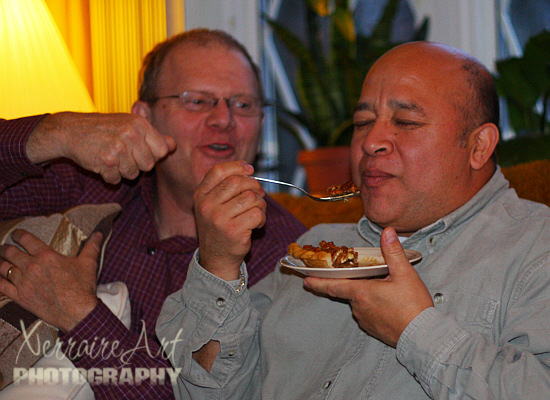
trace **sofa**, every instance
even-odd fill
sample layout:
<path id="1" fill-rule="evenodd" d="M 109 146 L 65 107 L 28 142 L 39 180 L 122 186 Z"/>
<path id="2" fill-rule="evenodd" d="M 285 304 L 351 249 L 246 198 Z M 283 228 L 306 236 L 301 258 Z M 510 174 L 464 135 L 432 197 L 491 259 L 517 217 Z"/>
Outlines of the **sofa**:
<path id="1" fill-rule="evenodd" d="M 336 202 L 316 202 L 304 196 L 297 196 L 286 193 L 272 193 L 271 196 L 287 209 L 309 228 L 320 223 L 333 223 L 356 222 L 362 217 L 363 213 L 361 201 L 358 197 L 346 201 Z M 502 168 L 502 172 L 509 181 L 511 187 L 515 189 L 519 197 L 546 204 L 550 206 L 550 160 L 539 160 Z"/>

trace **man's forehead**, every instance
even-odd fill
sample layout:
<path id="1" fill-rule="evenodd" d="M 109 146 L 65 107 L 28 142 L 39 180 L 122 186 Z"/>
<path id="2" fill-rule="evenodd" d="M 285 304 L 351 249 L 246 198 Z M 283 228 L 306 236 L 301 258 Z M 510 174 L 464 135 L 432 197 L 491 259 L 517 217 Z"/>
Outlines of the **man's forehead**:
<path id="1" fill-rule="evenodd" d="M 407 100 L 395 99 L 391 98 L 386 101 L 382 103 L 382 106 L 388 106 L 390 110 L 397 111 L 401 110 L 408 111 L 424 115 L 426 114 L 425 109 L 417 102 L 413 100 Z M 377 104 L 374 100 L 360 100 L 355 107 L 354 112 L 369 111 L 375 112 L 379 106 Z"/>

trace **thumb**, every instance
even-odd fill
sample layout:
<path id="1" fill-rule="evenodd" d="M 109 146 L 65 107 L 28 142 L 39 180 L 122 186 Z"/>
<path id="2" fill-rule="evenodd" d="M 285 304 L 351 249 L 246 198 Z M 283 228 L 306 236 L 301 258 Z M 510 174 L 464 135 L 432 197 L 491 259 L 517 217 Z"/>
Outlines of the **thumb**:
<path id="1" fill-rule="evenodd" d="M 165 135 L 164 134 L 164 138 L 168 146 L 168 152 L 170 153 L 174 151 L 175 150 L 177 146 L 176 142 L 172 137 Z"/>
<path id="2" fill-rule="evenodd" d="M 90 237 L 85 243 L 77 257 L 82 260 L 89 260 L 86 262 L 90 262 L 90 260 L 97 264 L 97 260 L 100 252 L 103 236 L 101 232 L 94 232 Z"/>
<path id="3" fill-rule="evenodd" d="M 389 269 L 390 275 L 394 276 L 405 272 L 410 268 L 412 268 L 410 264 L 403 248 L 399 240 L 396 232 L 394 228 L 389 227 L 384 229 L 381 236 L 381 244 L 382 252 Z"/>

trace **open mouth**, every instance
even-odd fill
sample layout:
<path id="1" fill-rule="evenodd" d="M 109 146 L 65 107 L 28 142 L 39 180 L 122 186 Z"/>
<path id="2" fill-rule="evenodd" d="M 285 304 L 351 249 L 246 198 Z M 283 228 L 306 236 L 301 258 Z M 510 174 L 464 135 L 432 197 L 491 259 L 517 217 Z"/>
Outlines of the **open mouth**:
<path id="1" fill-rule="evenodd" d="M 219 144 L 216 143 L 208 145 L 208 149 L 209 148 L 215 151 L 226 151 L 230 149 L 231 148 L 229 145 L 225 144 Z"/>

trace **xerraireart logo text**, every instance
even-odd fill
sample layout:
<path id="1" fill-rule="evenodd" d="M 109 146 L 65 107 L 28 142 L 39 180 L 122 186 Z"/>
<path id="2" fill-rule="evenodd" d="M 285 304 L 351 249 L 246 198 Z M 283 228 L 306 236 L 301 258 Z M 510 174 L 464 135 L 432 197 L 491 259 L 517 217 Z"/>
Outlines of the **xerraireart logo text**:
<path id="1" fill-rule="evenodd" d="M 143 360 L 145 355 L 152 359 L 163 360 L 173 357 L 176 346 L 181 340 L 181 329 L 175 339 L 168 341 L 160 339 L 160 347 L 156 350 L 150 348 L 144 321 L 141 321 L 142 327 L 138 340 L 133 346 L 123 345 L 118 340 L 108 341 L 101 337 L 94 337 L 92 341 L 83 340 L 77 343 L 69 339 L 64 347 L 58 337 L 53 343 L 41 340 L 39 336 L 33 335 L 33 330 L 27 331 L 21 320 L 21 331 L 24 336 L 24 340 L 16 356 L 13 371 L 13 385 L 79 385 L 87 382 L 92 385 L 139 385 L 145 381 L 153 385 L 163 385 L 169 381 L 174 385 L 182 368 L 159 367 L 149 368 L 136 366 L 134 362 L 136 353 L 140 353 Z M 88 368 L 78 368 L 69 360 L 87 357 L 88 361 L 93 360 L 101 364 L 107 362 L 114 367 Z M 18 366 L 20 354 L 24 349 L 30 354 L 41 357 L 37 363 L 27 368 Z"/>

